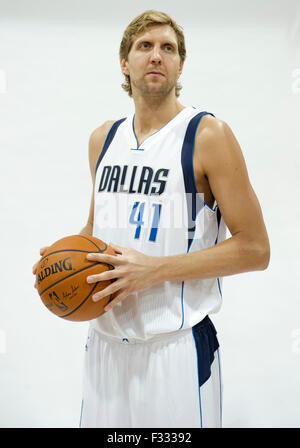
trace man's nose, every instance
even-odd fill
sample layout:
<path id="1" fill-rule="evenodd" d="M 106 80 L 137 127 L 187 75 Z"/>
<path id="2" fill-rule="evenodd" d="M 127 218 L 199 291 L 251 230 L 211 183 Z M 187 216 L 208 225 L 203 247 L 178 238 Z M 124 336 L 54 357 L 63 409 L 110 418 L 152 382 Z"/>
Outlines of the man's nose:
<path id="1" fill-rule="evenodd" d="M 159 47 L 157 46 L 153 46 L 153 49 L 151 53 L 151 62 L 154 63 L 160 63 L 162 58 L 161 57 L 161 51 Z"/>

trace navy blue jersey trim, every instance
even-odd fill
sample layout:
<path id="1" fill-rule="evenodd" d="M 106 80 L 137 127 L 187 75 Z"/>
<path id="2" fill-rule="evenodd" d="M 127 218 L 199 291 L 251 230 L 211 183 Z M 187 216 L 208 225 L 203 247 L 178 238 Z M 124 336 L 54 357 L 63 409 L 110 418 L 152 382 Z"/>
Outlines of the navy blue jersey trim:
<path id="1" fill-rule="evenodd" d="M 219 348 L 217 351 L 218 359 L 219 377 L 220 396 L 220 424 L 222 428 L 222 409 L 223 405 L 222 400 L 222 390 L 221 373 L 220 359 Z"/>
<path id="2" fill-rule="evenodd" d="M 211 375 L 211 364 L 213 363 L 215 355 L 215 351 L 219 348 L 219 343 L 217 337 L 217 332 L 213 324 L 208 315 L 204 319 L 192 327 L 192 332 L 194 337 L 197 355 L 199 388 L 208 380 Z"/>
<path id="3" fill-rule="evenodd" d="M 188 252 L 192 243 L 195 231 L 195 220 L 197 215 L 201 208 L 207 205 L 200 195 L 197 190 L 194 173 L 193 164 L 193 156 L 196 131 L 202 117 L 207 114 L 215 116 L 211 113 L 205 111 L 198 114 L 191 119 L 188 125 L 184 139 L 181 155 L 181 163 L 184 177 L 185 191 L 187 194 L 188 226 L 188 247 L 187 252 Z"/>
<path id="4" fill-rule="evenodd" d="M 217 207 L 217 211 L 216 215 L 217 221 L 217 225 L 218 229 L 217 230 L 217 234 L 215 242 L 215 246 L 217 243 L 219 234 L 220 224 L 220 223 L 222 216 L 218 206 Z M 222 293 L 221 289 L 220 282 L 219 278 L 217 278 L 218 287 L 221 298 L 222 298 Z"/>
<path id="5" fill-rule="evenodd" d="M 95 173 L 96 173 L 99 165 L 104 156 L 114 137 L 119 126 L 126 118 L 124 118 L 115 122 L 108 133 L 101 152 L 96 165 Z"/>
<path id="6" fill-rule="evenodd" d="M 217 223 L 218 229 L 216 238 L 215 243 L 216 245 L 217 243 L 217 242 L 219 234 L 219 230 L 221 218 L 222 217 L 221 213 L 219 209 L 219 207 L 217 207 Z"/>

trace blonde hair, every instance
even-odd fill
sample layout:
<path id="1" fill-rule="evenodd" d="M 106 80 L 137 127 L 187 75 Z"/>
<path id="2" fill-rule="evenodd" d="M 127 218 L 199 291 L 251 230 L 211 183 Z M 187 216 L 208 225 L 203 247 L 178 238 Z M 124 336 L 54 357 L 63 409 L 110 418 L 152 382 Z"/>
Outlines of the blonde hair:
<path id="1" fill-rule="evenodd" d="M 119 51 L 119 55 L 121 59 L 124 58 L 127 62 L 128 56 L 135 38 L 140 34 L 144 32 L 152 26 L 157 25 L 168 25 L 173 28 L 177 37 L 178 51 L 181 61 L 185 61 L 186 55 L 185 41 L 184 37 L 183 30 L 168 14 L 159 11 L 151 10 L 147 10 L 135 18 L 131 22 L 124 31 Z M 122 88 L 127 92 L 130 97 L 132 97 L 132 90 L 129 76 L 124 74 L 125 78 L 125 82 L 121 84 Z M 179 91 L 183 88 L 177 81 L 175 88 L 175 94 L 177 98 L 179 95 Z"/>

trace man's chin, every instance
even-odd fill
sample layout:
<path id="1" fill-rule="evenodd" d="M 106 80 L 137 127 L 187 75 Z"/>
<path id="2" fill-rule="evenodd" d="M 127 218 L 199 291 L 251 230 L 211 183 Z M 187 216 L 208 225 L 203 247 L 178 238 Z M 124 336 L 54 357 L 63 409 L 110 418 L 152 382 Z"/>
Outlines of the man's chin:
<path id="1" fill-rule="evenodd" d="M 150 96 L 154 97 L 165 96 L 172 90 L 174 86 L 173 87 L 167 86 L 156 85 L 153 83 L 142 86 L 141 88 L 137 88 L 137 91 L 139 91 L 141 95 L 146 96 Z"/>

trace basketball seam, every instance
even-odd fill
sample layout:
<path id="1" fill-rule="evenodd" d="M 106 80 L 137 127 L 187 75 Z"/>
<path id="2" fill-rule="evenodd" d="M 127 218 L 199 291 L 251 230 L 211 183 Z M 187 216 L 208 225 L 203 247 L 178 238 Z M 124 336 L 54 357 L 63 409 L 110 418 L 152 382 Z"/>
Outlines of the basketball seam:
<path id="1" fill-rule="evenodd" d="M 50 288 L 56 285 L 61 282 L 62 282 L 71 277 L 83 271 L 95 266 L 99 265 L 98 261 L 97 263 L 92 264 L 86 267 L 76 271 L 76 272 L 71 274 L 64 278 L 59 280 L 46 288 L 41 292 L 40 291 L 39 295 L 42 296 L 42 294 Z M 105 263 L 101 263 L 106 265 L 108 266 L 112 266 Z M 107 270 L 111 270 L 110 268 Z"/>
<path id="2" fill-rule="evenodd" d="M 46 258 L 51 255 L 58 253 L 65 252 L 79 252 L 86 253 L 90 253 L 92 252 L 87 250 L 71 249 L 61 249 L 63 250 L 58 250 L 50 253 L 46 255 L 42 258 L 40 259 L 40 263 L 41 262 Z"/>
<path id="3" fill-rule="evenodd" d="M 99 248 L 95 242 L 91 240 L 87 237 L 83 235 L 75 235 L 82 238 L 83 238 L 87 240 L 96 246 L 99 251 L 99 252 L 103 253 L 107 248 L 108 247 L 106 243 L 102 242 L 105 244 L 105 248 L 102 250 Z"/>

